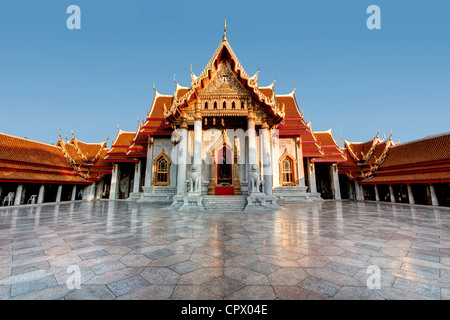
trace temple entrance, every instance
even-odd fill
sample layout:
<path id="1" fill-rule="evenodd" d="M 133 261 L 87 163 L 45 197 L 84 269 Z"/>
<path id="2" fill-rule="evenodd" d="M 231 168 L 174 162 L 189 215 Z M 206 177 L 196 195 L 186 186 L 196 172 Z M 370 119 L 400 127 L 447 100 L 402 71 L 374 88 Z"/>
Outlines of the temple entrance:
<path id="1" fill-rule="evenodd" d="M 233 182 L 233 176 L 231 160 L 231 150 L 228 149 L 225 143 L 222 148 L 218 150 L 217 156 L 218 164 L 215 166 L 217 167 L 216 174 L 217 183 L 214 189 L 214 195 L 234 195 L 234 188 L 232 184 Z"/>
<path id="2" fill-rule="evenodd" d="M 236 144 L 233 149 L 233 144 L 227 139 L 225 129 L 222 133 L 222 137 L 217 141 L 218 143 L 212 148 L 211 153 L 214 162 L 210 166 L 210 183 L 208 187 L 208 195 L 238 195 L 242 194 L 239 179 L 239 168 L 237 162 L 237 155 Z"/>
<path id="3" fill-rule="evenodd" d="M 217 185 L 222 186 L 231 186 L 232 184 L 232 165 L 230 160 L 231 158 L 231 151 L 227 149 L 225 144 L 222 149 L 218 151 L 218 159 L 222 159 L 221 160 L 217 165 Z"/>

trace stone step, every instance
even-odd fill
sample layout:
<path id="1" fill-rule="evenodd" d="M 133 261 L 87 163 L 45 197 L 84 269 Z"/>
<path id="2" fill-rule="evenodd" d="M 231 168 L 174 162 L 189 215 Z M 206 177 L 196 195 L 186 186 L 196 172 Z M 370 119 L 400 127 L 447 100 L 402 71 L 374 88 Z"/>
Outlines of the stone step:
<path id="1" fill-rule="evenodd" d="M 299 186 L 279 187 L 273 189 L 273 195 L 276 196 L 279 201 L 294 202 L 316 202 L 323 201 L 321 198 L 319 193 L 313 193 L 307 192 L 307 187 Z"/>
<path id="2" fill-rule="evenodd" d="M 245 195 L 225 196 L 221 196 L 205 195 L 203 199 L 202 205 L 206 211 L 243 211 L 247 204 L 247 198 Z"/>

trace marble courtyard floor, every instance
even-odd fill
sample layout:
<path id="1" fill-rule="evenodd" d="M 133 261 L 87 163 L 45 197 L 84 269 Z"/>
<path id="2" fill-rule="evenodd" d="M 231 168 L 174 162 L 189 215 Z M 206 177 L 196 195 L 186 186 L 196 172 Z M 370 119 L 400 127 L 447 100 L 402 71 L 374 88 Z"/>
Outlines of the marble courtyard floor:
<path id="1" fill-rule="evenodd" d="M 373 202 L 327 201 L 320 203 L 282 204 L 283 210 L 257 213 L 222 213 L 219 207 L 215 213 L 177 212 L 165 209 L 163 204 L 136 203 L 104 200 L 91 202 L 73 202 L 4 208 L 0 208 L 0 299 L 180 299 L 184 300 L 215 299 L 450 299 L 450 209 Z M 73 288 L 75 279 L 81 280 L 79 289 Z"/>

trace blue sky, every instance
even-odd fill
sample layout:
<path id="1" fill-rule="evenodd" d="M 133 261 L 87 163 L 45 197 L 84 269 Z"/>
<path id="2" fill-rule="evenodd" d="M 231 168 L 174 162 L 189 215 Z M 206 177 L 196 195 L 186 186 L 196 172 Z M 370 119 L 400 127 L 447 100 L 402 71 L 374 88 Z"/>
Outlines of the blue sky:
<path id="1" fill-rule="evenodd" d="M 269 85 L 276 77 L 275 90 L 277 94 L 290 93 L 297 83 L 296 97 L 302 110 L 316 131 L 326 130 L 333 126 L 333 132 L 342 147 L 341 135 L 350 141 L 365 141 L 373 138 L 379 128 L 382 137 L 392 130 L 394 140 L 404 142 L 450 131 L 450 24 L 448 20 L 450 5 L 448 1 L 363 0 L 273 1 L 151 1 L 55 0 L 35 1 L 2 1 L 0 13 L 0 131 L 44 142 L 57 141 L 59 129 L 63 137 L 73 129 L 77 138 L 86 142 L 98 142 L 110 137 L 109 146 L 117 134 L 117 124 L 125 131 L 136 131 L 138 116 L 142 121 L 150 107 L 154 96 L 153 83 L 161 94 L 173 94 L 175 73 L 179 85 L 190 86 L 190 64 L 196 75 L 200 74 L 221 41 L 224 17 L 227 17 L 227 38 L 248 74 L 253 75 L 260 66 L 259 86 Z M 366 27 L 367 7 L 374 4 L 381 8 L 381 30 L 370 30 Z M 68 5 L 78 5 L 81 10 L 81 30 L 69 30 L 66 26 Z"/>

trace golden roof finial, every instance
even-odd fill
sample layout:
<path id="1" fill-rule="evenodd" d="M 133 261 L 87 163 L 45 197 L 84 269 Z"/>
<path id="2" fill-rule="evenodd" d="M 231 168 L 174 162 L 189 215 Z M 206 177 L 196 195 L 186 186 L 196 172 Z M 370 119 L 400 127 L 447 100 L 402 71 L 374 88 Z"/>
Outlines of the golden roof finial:
<path id="1" fill-rule="evenodd" d="M 224 25 L 224 30 L 223 37 L 222 41 L 227 41 L 226 34 L 226 18 L 225 16 Z"/>

